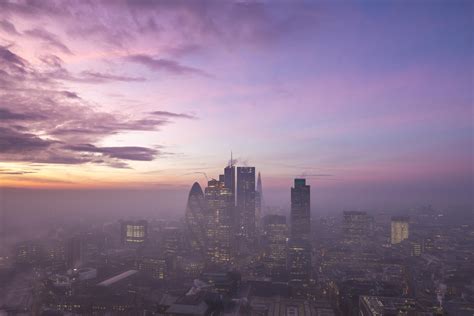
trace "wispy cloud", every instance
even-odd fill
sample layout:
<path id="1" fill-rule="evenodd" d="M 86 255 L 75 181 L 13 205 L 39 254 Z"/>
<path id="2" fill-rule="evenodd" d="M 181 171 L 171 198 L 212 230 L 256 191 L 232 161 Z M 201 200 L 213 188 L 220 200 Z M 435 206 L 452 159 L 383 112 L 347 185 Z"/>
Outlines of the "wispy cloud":
<path id="1" fill-rule="evenodd" d="M 3 75 L 0 81 L 0 160 L 57 164 L 79 164 L 90 163 L 119 168 L 128 168 L 126 161 L 150 161 L 160 156 L 162 152 L 156 148 L 133 146 L 98 146 L 94 144 L 108 136 L 127 131 L 155 131 L 177 118 L 192 117 L 190 115 L 164 112 L 160 115 L 150 114 L 140 117 L 134 117 L 124 114 L 114 114 L 96 109 L 74 91 L 64 90 L 57 82 L 58 73 L 69 75 L 63 67 L 60 57 L 49 55 L 42 58 L 43 63 L 58 72 L 51 76 L 51 69 L 40 71 L 23 58 L 11 51 L 9 47 L 0 46 L 0 71 Z M 110 80 L 121 81 L 138 81 L 142 79 L 90 72 L 81 73 L 83 80 L 102 81 Z M 26 93 L 17 93 L 22 90 Z"/>
<path id="2" fill-rule="evenodd" d="M 75 151 L 83 153 L 99 153 L 112 158 L 141 161 L 150 161 L 154 159 L 160 152 L 156 149 L 149 148 L 143 147 L 134 146 L 114 147 L 99 147 L 89 144 L 81 144 L 75 145 L 66 146 L 63 148 L 71 151 Z"/>
<path id="3" fill-rule="evenodd" d="M 58 36 L 42 28 L 36 28 L 28 30 L 27 30 L 23 33 L 25 34 L 32 37 L 37 38 L 45 42 L 49 46 L 57 49 L 63 53 L 71 55 L 73 54 L 71 50 L 60 40 Z"/>
<path id="4" fill-rule="evenodd" d="M 73 74 L 65 68 L 63 60 L 59 57 L 53 54 L 49 54 L 40 57 L 40 61 L 49 68 L 44 74 L 47 78 L 51 79 L 83 83 L 93 83 L 126 82 L 143 82 L 147 79 L 143 77 L 135 77 L 116 74 L 108 72 L 100 72 L 88 70 L 81 71 L 79 74 Z"/>
<path id="5" fill-rule="evenodd" d="M 85 71 L 81 72 L 81 77 L 78 79 L 81 80 L 92 82 L 102 82 L 113 81 L 134 82 L 142 82 L 146 80 L 144 77 L 132 77 L 107 73 L 96 72 L 90 71 Z"/>
<path id="6" fill-rule="evenodd" d="M 19 35 L 19 33 L 16 29 L 14 25 L 14 24 L 7 20 L 3 19 L 4 20 L 0 20 L 0 29 L 7 33 L 9 33 L 15 35 Z"/>
<path id="7" fill-rule="evenodd" d="M 17 170 L 8 169 L 4 169 L 0 168 L 0 175 L 17 175 L 32 174 L 37 172 L 35 171 Z"/>
<path id="8" fill-rule="evenodd" d="M 155 58 L 149 55 L 141 54 L 134 55 L 130 55 L 125 58 L 127 61 L 140 64 L 145 66 L 149 69 L 153 71 L 162 71 L 179 75 L 192 74 L 204 76 L 210 76 L 205 71 L 195 68 L 183 65 L 176 61 L 167 59 L 159 58 Z"/>
<path id="9" fill-rule="evenodd" d="M 155 115 L 160 117 L 177 118 L 195 119 L 197 118 L 195 115 L 183 113 L 177 113 L 166 111 L 152 111 L 154 112 L 150 112 L 150 114 Z"/>
<path id="10" fill-rule="evenodd" d="M 37 113 L 19 113 L 13 112 L 9 109 L 0 107 L 0 121 L 14 120 L 19 121 L 28 121 L 42 119 L 45 117 Z"/>

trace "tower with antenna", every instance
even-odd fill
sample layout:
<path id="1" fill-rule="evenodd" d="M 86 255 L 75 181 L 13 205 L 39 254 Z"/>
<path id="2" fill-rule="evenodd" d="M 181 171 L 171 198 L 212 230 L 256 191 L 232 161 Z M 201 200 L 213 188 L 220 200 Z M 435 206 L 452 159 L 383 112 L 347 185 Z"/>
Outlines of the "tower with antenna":
<path id="1" fill-rule="evenodd" d="M 229 189 L 232 195 L 233 202 L 233 206 L 235 206 L 235 195 L 236 197 L 235 186 L 236 181 L 235 172 L 235 167 L 233 164 L 233 154 L 231 150 L 231 152 L 230 161 L 224 170 L 224 177 L 225 187 Z"/>

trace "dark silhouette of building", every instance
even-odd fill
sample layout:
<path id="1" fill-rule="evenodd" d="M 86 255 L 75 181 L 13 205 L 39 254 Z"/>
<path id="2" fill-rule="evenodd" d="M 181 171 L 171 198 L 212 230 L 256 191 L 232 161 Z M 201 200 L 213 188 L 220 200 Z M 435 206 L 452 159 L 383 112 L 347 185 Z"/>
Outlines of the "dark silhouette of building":
<path id="1" fill-rule="evenodd" d="M 256 222 L 257 228 L 260 228 L 262 216 L 262 212 L 264 204 L 263 197 L 263 192 L 261 176 L 260 172 L 259 171 L 257 179 L 256 194 L 255 198 L 256 202 L 255 214 L 256 218 Z"/>
<path id="2" fill-rule="evenodd" d="M 187 229 L 189 245 L 190 245 L 192 250 L 196 252 L 203 252 L 206 248 L 206 220 L 207 212 L 204 194 L 199 183 L 195 182 L 192 187 L 189 193 L 188 198 L 186 211 L 185 218 Z"/>
<path id="3" fill-rule="evenodd" d="M 304 283 L 310 280 L 311 276 L 311 246 L 308 240 L 302 239 L 290 239 L 288 246 L 288 258 L 287 260 L 289 277 L 291 282 Z"/>
<path id="4" fill-rule="evenodd" d="M 232 203 L 235 207 L 236 190 L 235 186 L 236 184 L 235 165 L 234 167 L 232 164 L 224 168 L 224 181 L 225 187 L 229 189 L 230 193 L 232 196 Z M 232 163 L 232 159 L 231 157 L 231 161 Z"/>
<path id="5" fill-rule="evenodd" d="M 294 187 L 291 188 L 291 238 L 295 239 L 310 240 L 311 225 L 310 218 L 310 186 L 306 184 L 306 179 L 294 179 Z"/>
<path id="6" fill-rule="evenodd" d="M 165 227 L 162 232 L 163 234 L 163 249 L 166 256 L 174 258 L 178 253 L 181 247 L 181 236 L 180 231 L 178 227 Z"/>
<path id="7" fill-rule="evenodd" d="M 311 278 L 311 233 L 310 188 L 305 179 L 294 179 L 294 187 L 291 188 L 291 232 L 288 247 L 287 267 L 289 276 L 291 282 L 303 284 L 307 283 Z"/>
<path id="8" fill-rule="evenodd" d="M 237 167 L 237 207 L 239 230 L 239 235 L 243 237 L 244 240 L 253 241 L 255 236 L 255 167 Z"/>
<path id="9" fill-rule="evenodd" d="M 345 211 L 343 214 L 343 233 L 344 241 L 351 244 L 364 242 L 371 236 L 373 229 L 373 217 L 369 216 L 366 212 L 354 211 Z"/>
<path id="10" fill-rule="evenodd" d="M 265 260 L 266 267 L 270 275 L 276 277 L 284 275 L 286 271 L 287 247 L 288 229 L 285 216 L 279 215 L 268 215 L 263 218 L 263 229 L 266 243 Z"/>
<path id="11" fill-rule="evenodd" d="M 76 269 L 82 266 L 84 262 L 85 258 L 85 242 L 81 236 L 74 236 L 67 241 L 65 249 L 66 255 L 66 262 L 68 269 Z"/>

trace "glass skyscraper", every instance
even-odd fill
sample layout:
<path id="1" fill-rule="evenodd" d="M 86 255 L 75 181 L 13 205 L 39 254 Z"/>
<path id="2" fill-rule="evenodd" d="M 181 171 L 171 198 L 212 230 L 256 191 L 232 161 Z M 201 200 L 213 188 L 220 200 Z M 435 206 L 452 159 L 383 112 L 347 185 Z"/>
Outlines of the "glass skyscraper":
<path id="1" fill-rule="evenodd" d="M 253 240 L 255 236 L 255 221 L 256 223 L 255 212 L 256 205 L 255 196 L 256 195 L 255 188 L 255 167 L 237 167 L 237 212 L 238 216 L 237 220 L 239 225 L 239 233 L 243 238 L 245 240 Z"/>
<path id="2" fill-rule="evenodd" d="M 306 179 L 294 179 L 294 187 L 291 188 L 291 238 L 296 239 L 310 240 L 311 223 L 310 222 L 310 186 L 306 184 Z"/>

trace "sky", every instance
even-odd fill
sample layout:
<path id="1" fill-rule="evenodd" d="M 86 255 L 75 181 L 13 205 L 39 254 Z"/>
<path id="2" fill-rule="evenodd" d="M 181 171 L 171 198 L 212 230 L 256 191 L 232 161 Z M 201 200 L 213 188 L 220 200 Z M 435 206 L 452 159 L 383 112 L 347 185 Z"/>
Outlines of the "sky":
<path id="1" fill-rule="evenodd" d="M 12 194 L 9 188 L 31 190 L 122 190 L 165 193 L 179 191 L 184 197 L 195 180 L 205 186 L 206 176 L 216 178 L 229 161 L 231 150 L 238 165 L 255 166 L 262 174 L 266 202 L 270 205 L 287 205 L 293 177 L 305 177 L 312 186 L 312 203 L 348 208 L 400 206 L 473 204 L 473 3 L 469 1 L 178 1 L 0 1 L 0 184 L 5 198 Z"/>

